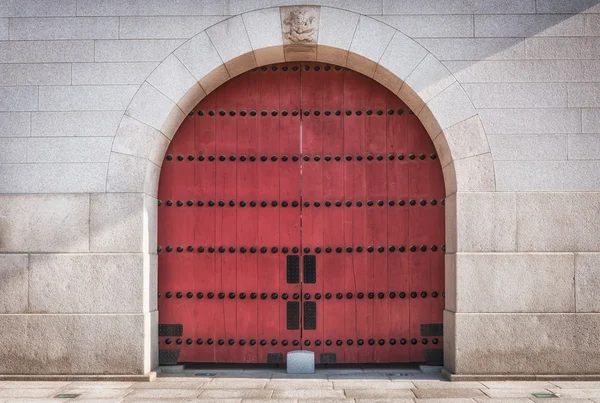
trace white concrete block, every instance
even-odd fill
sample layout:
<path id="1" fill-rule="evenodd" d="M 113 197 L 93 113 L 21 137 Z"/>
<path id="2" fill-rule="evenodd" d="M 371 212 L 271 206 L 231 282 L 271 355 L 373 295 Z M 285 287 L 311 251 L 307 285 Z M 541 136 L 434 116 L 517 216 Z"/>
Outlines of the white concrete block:
<path id="1" fill-rule="evenodd" d="M 522 14 L 535 13 L 535 7 L 534 0 L 497 0 L 474 2 L 467 0 L 459 0 L 450 2 L 446 1 L 432 0 L 407 0 L 400 3 L 394 0 L 384 0 L 383 5 L 383 14 Z"/>
<path id="2" fill-rule="evenodd" d="M 135 85 L 116 85 L 114 86 L 52 86 L 40 87 L 40 111 L 74 111 L 125 110 L 140 86 Z"/>
<path id="3" fill-rule="evenodd" d="M 28 137 L 30 134 L 30 122 L 31 118 L 29 112 L 0 112 L 0 137 Z"/>
<path id="4" fill-rule="evenodd" d="M 587 108 L 585 109 L 581 109 L 581 120 L 582 118 L 581 127 L 583 133 L 595 133 L 598 131 L 598 127 L 600 127 L 600 108 Z"/>
<path id="5" fill-rule="evenodd" d="M 123 111 L 76 111 L 72 112 L 33 112 L 31 118 L 31 133 L 32 137 L 61 137 L 74 136 L 89 137 L 114 136 L 120 121 L 123 116 Z"/>
<path id="6" fill-rule="evenodd" d="M 100 192 L 105 191 L 107 168 L 107 163 L 62 163 L 58 164 L 8 164 L 0 165 L 0 193 L 77 193 Z"/>
<path id="7" fill-rule="evenodd" d="M 28 139 L 27 152 L 27 162 L 34 163 L 63 162 L 80 162 L 84 163 L 93 162 L 108 162 L 113 142 L 113 138 L 109 137 L 51 137 L 35 138 L 33 137 Z"/>
<path id="8" fill-rule="evenodd" d="M 31 0 L 27 1 L 15 0 L 2 0 L 0 3 L 0 16 L 5 17 L 30 17 L 39 16 L 43 17 L 58 16 L 76 16 L 76 0 Z"/>
<path id="9" fill-rule="evenodd" d="M 95 42 L 95 62 L 126 62 L 161 61 L 182 44 L 185 40 L 177 39 L 170 39 L 166 40 L 99 40 Z"/>
<path id="10" fill-rule="evenodd" d="M 583 36 L 585 27 L 585 17 L 582 15 L 560 15 L 556 14 L 518 15 L 507 15 L 478 15 L 474 16 L 475 28 L 475 37 L 521 37 L 544 36 L 558 37 L 563 36 L 571 37 L 574 36 Z"/>
<path id="11" fill-rule="evenodd" d="M 67 63 L 52 63 L 50 64 L 0 64 L 0 85 L 15 86 L 46 85 L 71 85 L 71 65 Z"/>
<path id="12" fill-rule="evenodd" d="M 568 159 L 575 160 L 596 160 L 600 159 L 600 134 L 572 134 L 568 136 Z"/>
<path id="13" fill-rule="evenodd" d="M 425 38 L 416 40 L 418 42 L 439 59 L 444 61 L 449 60 L 492 60 L 525 59 L 525 46 L 522 39 L 516 38 Z"/>
<path id="14" fill-rule="evenodd" d="M 5 86 L 0 88 L 0 111 L 33 111 L 38 110 L 38 88 L 29 86 L 18 87 L 14 86 Z"/>
<path id="15" fill-rule="evenodd" d="M 568 107 L 600 107 L 600 83 L 572 83 L 568 85 Z"/>
<path id="16" fill-rule="evenodd" d="M 368 76 L 373 76 L 376 66 L 394 35 L 396 30 L 388 25 L 369 17 L 361 16 L 358 23 L 349 51 L 348 62 L 348 67 L 358 71 Z"/>
<path id="17" fill-rule="evenodd" d="M 521 160 L 525 161 L 540 160 L 567 160 L 567 135 L 490 135 L 487 137 L 492 154 L 495 161 L 517 161 Z"/>
<path id="18" fill-rule="evenodd" d="M 572 13 L 600 13 L 600 5 L 594 0 L 571 0 L 567 2 L 559 0 L 537 0 L 537 13 L 557 13 L 561 14 Z"/>
<path id="19" fill-rule="evenodd" d="M 583 80 L 585 75 L 582 69 L 582 64 L 586 61 L 568 60 L 517 60 L 505 61 L 497 60 L 487 61 L 445 61 L 444 64 L 454 75 L 459 82 L 464 83 L 469 83 L 538 82 L 558 83 L 563 82 L 575 82 Z"/>
<path id="20" fill-rule="evenodd" d="M 478 112 L 487 134 L 545 134 L 576 133 L 580 131 L 581 116 L 579 109 L 555 108 L 553 109 L 479 109 Z"/>
<path id="21" fill-rule="evenodd" d="M 142 254 L 31 254 L 29 261 L 29 313 L 64 313 L 68 314 L 83 313 L 131 313 L 142 312 L 144 264 Z"/>
<path id="22" fill-rule="evenodd" d="M 115 137 L 112 150 L 118 153 L 135 156 L 148 159 L 160 167 L 170 140 L 159 131 L 139 121 L 128 116 L 124 116 L 119 126 L 118 131 Z"/>
<path id="23" fill-rule="evenodd" d="M 497 188 L 500 191 L 600 191 L 600 161 L 571 160 L 573 161 L 498 161 L 494 163 L 496 175 Z"/>
<path id="24" fill-rule="evenodd" d="M 11 40 L 58 40 L 81 39 L 119 39 L 119 17 L 46 17 L 44 18 L 15 18 L 11 19 L 10 28 L 10 34 Z"/>
<path id="25" fill-rule="evenodd" d="M 3 150 L 0 154 L 0 163 L 20 163 L 27 162 L 27 145 L 28 139 L 23 137 L 19 138 L 0 138 L 0 150 Z"/>
<path id="26" fill-rule="evenodd" d="M 600 58 L 600 37 L 584 37 L 556 38 L 552 38 L 529 38 L 525 39 L 526 55 L 527 59 L 595 59 Z"/>
<path id="27" fill-rule="evenodd" d="M 120 39 L 188 39 L 211 26 L 223 20 L 228 17 L 219 15 L 191 16 L 166 16 L 144 17 L 127 17 L 125 16 L 120 18 Z"/>
<path id="28" fill-rule="evenodd" d="M 599 296 L 600 284 L 600 277 L 598 273 L 600 269 L 600 254 L 596 253 L 575 253 L 575 288 L 577 312 L 600 312 L 600 300 Z"/>
<path id="29" fill-rule="evenodd" d="M 495 312 L 545 312 L 550 313 L 575 312 L 575 271 L 573 253 L 497 253 L 493 254 L 481 253 L 456 253 L 456 282 L 457 312 L 463 313 L 470 312 L 490 313 Z"/>
<path id="30" fill-rule="evenodd" d="M 177 104 L 182 111 L 186 114 L 204 98 L 205 94 L 195 78 L 186 68 L 174 55 L 169 55 L 153 72 L 146 81 L 169 98 L 172 101 Z"/>
<path id="31" fill-rule="evenodd" d="M 252 51 L 249 38 L 245 28 L 243 20 L 241 16 L 236 16 L 224 21 L 221 23 L 213 26 L 206 31 L 222 60 L 227 62 Z M 235 37 L 235 41 L 230 40 Z"/>
<path id="32" fill-rule="evenodd" d="M 72 63 L 72 85 L 119 85 L 136 84 L 141 85 L 150 74 L 159 64 L 158 62 L 126 62 L 122 63 Z"/>
<path id="33" fill-rule="evenodd" d="M 475 108 L 542 108 L 567 107 L 567 84 L 553 83 L 499 83 L 497 84 L 463 84 L 462 86 L 473 103 Z"/>
<path id="34" fill-rule="evenodd" d="M 0 63 L 46 63 L 69 62 L 94 62 L 94 41 L 90 40 L 80 40 L 78 41 L 0 41 Z"/>
<path id="35" fill-rule="evenodd" d="M 473 17 L 470 15 L 383 15 L 381 16 L 372 16 L 376 19 L 390 25 L 411 38 L 432 38 L 437 37 L 441 38 L 460 37 L 473 37 Z"/>
<path id="36" fill-rule="evenodd" d="M 564 192 L 566 188 L 561 188 L 559 193 L 520 193 L 517 198 L 518 240 L 518 251 L 572 251 L 576 252 L 597 251 L 600 246 L 600 218 L 597 213 L 600 209 L 600 193 L 574 193 Z"/>
<path id="37" fill-rule="evenodd" d="M 2 229 L 0 247 L 1 252 L 87 252 L 89 248 L 89 195 L 68 194 L 70 195 L 0 195 L 0 220 Z"/>
<path id="38" fill-rule="evenodd" d="M 9 38 L 9 19 L 7 18 L 0 18 L 0 40 L 8 40 Z"/>
<path id="39" fill-rule="evenodd" d="M 24 254 L 2 254 L 0 257 L 0 292 L 0 314 L 28 313 L 28 255 Z"/>

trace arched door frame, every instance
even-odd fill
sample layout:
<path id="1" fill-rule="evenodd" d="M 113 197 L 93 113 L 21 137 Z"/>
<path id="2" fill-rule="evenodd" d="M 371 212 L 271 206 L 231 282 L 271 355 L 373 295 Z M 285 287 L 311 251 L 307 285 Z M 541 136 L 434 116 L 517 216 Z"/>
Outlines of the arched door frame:
<path id="1" fill-rule="evenodd" d="M 456 194 L 466 192 L 493 192 L 496 188 L 493 162 L 485 132 L 473 104 L 457 80 L 440 61 L 422 46 L 395 28 L 369 17 L 337 8 L 313 6 L 275 7 L 252 11 L 226 19 L 199 33 L 168 55 L 147 78 L 131 101 L 116 132 L 109 163 L 106 192 L 111 193 L 145 193 L 143 210 L 146 293 L 143 305 L 148 312 L 156 311 L 156 252 L 157 222 L 156 199 L 161 163 L 171 140 L 184 118 L 206 95 L 231 78 L 258 66 L 289 61 L 311 61 L 334 64 L 350 68 L 376 80 L 393 92 L 415 112 L 426 129 L 436 148 L 443 170 L 446 193 L 446 312 L 456 312 L 456 269 L 454 258 L 458 241 L 457 215 L 459 211 Z M 297 10 L 301 11 L 300 18 L 309 18 L 314 34 L 306 38 L 290 38 L 289 14 Z M 145 337 L 145 368 L 149 370 L 157 364 L 156 326 L 150 326 Z M 454 349 L 453 320 L 445 320 L 445 365 L 448 372 L 454 372 Z"/>

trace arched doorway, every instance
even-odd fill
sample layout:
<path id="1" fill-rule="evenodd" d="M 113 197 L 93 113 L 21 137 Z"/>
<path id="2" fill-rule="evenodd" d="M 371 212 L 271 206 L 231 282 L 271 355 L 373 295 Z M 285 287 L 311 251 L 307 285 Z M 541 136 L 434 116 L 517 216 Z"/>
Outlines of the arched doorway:
<path id="1" fill-rule="evenodd" d="M 416 116 L 397 96 L 371 79 L 347 69 L 320 63 L 291 63 L 260 67 L 230 80 L 201 101 L 186 118 L 169 146 L 160 177 L 158 197 L 160 356 L 163 363 L 190 362 L 282 362 L 288 350 L 310 349 L 320 363 L 419 362 L 441 362 L 442 353 L 442 315 L 444 307 L 444 185 L 441 167 L 430 138 Z"/>

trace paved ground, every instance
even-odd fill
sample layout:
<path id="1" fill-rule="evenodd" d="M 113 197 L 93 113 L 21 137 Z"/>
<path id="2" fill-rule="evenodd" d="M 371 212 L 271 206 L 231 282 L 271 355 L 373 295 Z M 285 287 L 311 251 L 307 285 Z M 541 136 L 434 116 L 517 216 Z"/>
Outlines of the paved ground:
<path id="1" fill-rule="evenodd" d="M 600 382 L 448 382 L 440 380 L 439 371 L 431 368 L 424 373 L 414 369 L 384 369 L 318 370 L 315 375 L 301 376 L 286 375 L 284 371 L 272 370 L 191 370 L 170 374 L 162 374 L 155 382 L 0 382 L 0 403 L 18 402 L 23 403 L 69 401 L 105 403 L 161 402 L 218 403 L 302 403 L 306 402 L 377 403 L 529 403 L 536 401 L 551 403 L 600 403 Z M 537 398 L 533 394 L 557 394 L 558 398 Z M 76 398 L 56 398 L 60 394 L 78 394 Z"/>

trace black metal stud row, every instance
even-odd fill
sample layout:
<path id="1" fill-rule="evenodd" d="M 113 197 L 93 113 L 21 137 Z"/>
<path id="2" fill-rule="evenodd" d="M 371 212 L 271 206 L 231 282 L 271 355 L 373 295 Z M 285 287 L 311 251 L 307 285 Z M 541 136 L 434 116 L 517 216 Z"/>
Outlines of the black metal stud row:
<path id="1" fill-rule="evenodd" d="M 247 345 L 252 346 L 259 344 L 262 346 L 270 345 L 275 346 L 279 344 L 286 346 L 289 344 L 288 340 L 280 340 L 273 339 L 269 342 L 264 339 L 258 341 L 254 339 L 247 341 L 244 338 L 237 341 L 238 345 L 243 346 Z M 235 339 L 226 340 L 222 338 L 216 340 L 209 338 L 205 341 L 201 337 L 195 341 L 197 345 L 201 345 L 205 344 L 210 345 L 216 344 L 221 346 L 226 345 L 233 346 L 237 343 Z M 361 346 L 366 344 L 370 346 L 377 345 L 382 346 L 386 345 L 386 340 L 382 339 L 377 340 L 373 339 L 364 340 L 362 339 L 356 339 L 356 345 Z M 404 338 L 398 339 L 389 339 L 387 342 L 391 345 L 406 345 L 408 341 Z M 338 339 L 334 342 L 336 346 L 341 346 L 345 344 L 351 346 L 355 344 L 354 339 L 347 339 L 345 342 Z M 192 338 L 187 338 L 184 342 L 191 346 L 194 342 Z M 412 338 L 409 343 L 413 345 L 419 344 L 417 338 Z M 169 345 L 173 343 L 172 338 L 167 338 L 163 341 Z M 325 341 L 325 345 L 332 346 L 334 341 L 329 339 Z M 300 340 L 294 340 L 290 343 L 294 346 L 299 346 Z M 424 345 L 429 343 L 428 338 L 423 338 L 420 343 Z M 322 346 L 322 341 L 317 339 L 313 342 L 317 346 Z M 311 340 L 304 340 L 304 346 L 311 346 Z M 174 341 L 179 345 L 183 344 L 183 339 L 179 338 Z M 434 345 L 439 343 L 439 339 L 434 338 L 430 341 Z M 159 344 L 162 342 L 159 339 Z"/>
<path id="2" fill-rule="evenodd" d="M 197 112 L 199 116 L 219 116 L 223 117 L 228 116 L 233 117 L 239 115 L 243 117 L 248 116 L 253 117 L 259 115 L 264 117 L 269 116 L 275 117 L 280 114 L 285 117 L 289 115 L 296 116 L 301 114 L 307 117 L 311 115 L 319 117 L 322 114 L 326 116 L 340 116 L 344 115 L 349 116 L 353 114 L 360 117 L 363 113 L 369 116 L 373 115 L 380 116 L 387 115 L 391 116 L 396 114 L 399 115 L 404 115 L 404 109 L 389 109 L 385 110 L 381 109 L 364 109 L 366 110 L 359 109 L 355 110 L 347 109 L 343 111 L 338 109 L 334 110 L 304 109 L 294 109 L 290 111 L 286 110 L 270 110 L 272 111 L 262 110 L 259 112 L 255 110 L 231 110 L 227 111 L 222 109 L 218 111 L 212 110 L 205 111 L 201 109 Z M 192 116 L 195 112 L 191 111 L 188 116 Z M 414 114 L 410 109 L 408 114 Z"/>
<path id="3" fill-rule="evenodd" d="M 280 206 L 284 208 L 290 206 L 294 208 L 300 205 L 300 201 L 293 201 L 289 202 L 284 200 L 280 202 L 276 201 L 262 201 L 258 202 L 254 200 L 248 202 L 243 200 L 238 203 L 234 200 L 227 201 L 223 200 L 218 201 L 210 200 L 207 202 L 200 200 L 196 202 L 189 200 L 185 202 L 182 200 L 173 201 L 168 199 L 164 204 L 168 207 L 175 205 L 179 207 L 186 206 L 191 207 L 195 205 L 202 207 L 206 206 L 211 207 L 217 206 L 220 207 L 234 207 L 238 206 L 243 208 L 247 206 L 251 207 L 255 207 L 259 206 L 264 208 L 269 206 L 274 207 Z M 303 201 L 302 206 L 307 208 L 311 206 L 319 208 L 322 204 L 326 207 L 341 207 L 343 206 L 350 207 L 354 206 L 361 207 L 365 205 L 369 207 L 375 206 L 382 207 L 387 205 L 391 207 L 396 205 L 401 207 L 406 205 L 413 206 L 419 205 L 424 207 L 429 203 L 424 198 L 419 201 L 412 199 L 406 201 L 402 199 L 400 200 L 390 200 L 386 201 L 380 200 L 375 201 L 371 200 L 364 201 L 360 200 L 354 202 L 350 200 L 343 202 L 339 200 L 334 202 L 328 200 L 324 202 L 316 201 Z M 430 199 L 429 204 L 435 207 L 438 203 L 437 199 Z M 158 200 L 158 207 L 163 205 L 162 200 Z M 445 199 L 440 200 L 441 205 L 445 205 Z"/>
<path id="4" fill-rule="evenodd" d="M 386 158 L 383 154 L 368 154 L 364 156 L 361 154 L 348 154 L 343 157 L 340 154 L 332 156 L 328 154 L 322 157 L 319 155 L 309 156 L 311 155 L 293 155 L 290 157 L 286 155 L 279 157 L 275 155 L 269 157 L 265 155 L 258 157 L 254 155 L 247 156 L 243 155 L 238 156 L 234 155 L 227 156 L 223 155 L 216 156 L 211 154 L 207 156 L 201 154 L 196 158 L 200 161 L 215 161 L 217 160 L 222 162 L 229 161 L 233 162 L 238 160 L 242 162 L 253 162 L 258 160 L 262 162 L 272 161 L 273 162 L 280 160 L 284 162 L 291 161 L 296 162 L 301 159 L 306 162 L 313 161 L 318 162 L 322 160 L 328 162 L 333 160 L 339 162 L 343 160 L 348 161 L 356 160 L 361 161 L 365 159 L 368 161 L 382 161 L 386 160 L 393 161 L 397 159 L 401 161 L 406 159 L 415 160 L 415 159 L 424 160 L 428 158 L 423 152 L 418 155 L 414 153 L 409 153 L 407 157 L 403 154 L 396 155 L 389 153 Z M 168 154 L 165 159 L 171 162 L 174 158 L 178 161 L 196 161 L 195 155 L 190 154 L 186 157 L 179 153 L 176 158 L 172 154 Z M 432 160 L 437 159 L 437 154 L 433 153 L 428 156 Z"/>
<path id="5" fill-rule="evenodd" d="M 239 252 L 242 253 L 255 253 L 259 252 L 264 254 L 269 252 L 276 253 L 280 251 L 278 247 L 254 247 L 256 246 L 247 247 L 243 246 L 238 249 L 232 246 L 230 247 L 221 246 L 217 248 L 214 246 L 207 246 L 209 247 L 200 246 L 196 249 L 193 246 L 189 246 L 185 248 L 182 246 L 177 246 L 175 250 L 180 253 L 185 251 L 190 252 L 198 251 L 200 253 L 208 252 L 213 253 L 217 251 L 222 254 L 226 252 L 233 253 Z M 387 248 L 383 246 L 349 247 L 327 247 L 323 248 L 319 247 L 312 249 L 306 246 L 302 251 L 307 254 L 312 252 L 318 254 L 324 251 L 326 253 L 331 253 L 335 252 L 339 254 L 344 252 L 349 253 L 356 252 L 360 253 L 366 250 L 369 253 L 377 252 L 382 253 L 386 251 L 393 252 L 397 251 L 402 253 L 407 250 L 406 246 L 388 246 Z M 435 253 L 439 249 L 444 253 L 446 249 L 444 244 L 440 248 L 436 245 L 429 246 L 425 245 L 419 246 L 411 245 L 408 249 L 410 252 L 418 252 L 416 251 L 426 252 L 428 249 Z M 282 247 L 281 252 L 285 254 L 291 251 L 288 247 Z M 301 250 L 297 247 L 292 247 L 291 252 L 295 254 Z M 164 249 L 168 252 L 172 252 L 174 249 L 172 246 L 168 246 Z M 162 252 L 162 246 L 157 246 L 157 252 Z"/>
<path id="6" fill-rule="evenodd" d="M 253 300 L 259 298 L 263 300 L 270 299 L 274 300 L 279 298 L 279 294 L 275 293 L 263 293 L 259 294 L 254 292 L 247 294 L 242 292 L 237 295 L 238 298 L 243 300 L 249 298 Z M 364 299 L 365 297 L 369 299 L 384 299 L 387 294 L 383 292 L 373 293 L 375 292 L 366 293 L 360 292 L 356 294 L 356 299 Z M 335 299 L 354 299 L 354 294 L 349 292 L 345 294 L 340 292 L 335 294 L 329 293 L 324 294 L 324 298 L 329 300 L 335 297 Z M 236 293 L 232 292 L 227 294 L 223 292 L 216 294 L 212 292 L 208 292 L 206 296 L 209 300 L 214 298 L 223 299 L 227 298 L 232 299 L 236 298 Z M 408 294 L 404 292 L 389 292 L 386 296 L 393 300 L 397 297 L 404 300 Z M 312 298 L 319 300 L 323 298 L 323 294 L 319 293 L 312 295 L 306 292 L 303 296 L 304 301 Z M 164 294 L 168 300 L 174 296 L 178 299 L 183 298 L 184 294 L 181 291 L 174 294 L 170 291 Z M 188 292 L 184 295 L 191 300 L 195 296 L 199 299 L 205 298 L 205 294 L 201 292 L 195 294 L 192 292 Z M 295 293 L 290 296 L 287 292 L 280 295 L 283 300 L 291 298 L 295 300 L 300 299 L 300 293 Z M 411 298 L 415 298 L 419 297 L 424 298 L 428 298 L 428 293 L 424 291 L 418 293 L 413 291 L 409 294 Z M 435 298 L 439 296 L 439 292 L 435 291 L 431 293 L 430 297 Z M 442 292 L 442 298 L 445 298 L 445 292 Z M 159 299 L 163 295 L 158 292 Z"/>
<path id="7" fill-rule="evenodd" d="M 343 69 L 346 71 L 350 71 L 350 69 L 345 67 L 343 68 L 337 65 L 324 65 L 323 68 L 324 71 L 329 71 L 332 67 L 336 71 L 340 71 Z M 321 70 L 321 65 L 318 64 L 313 67 L 314 71 L 318 71 Z M 294 72 L 299 70 L 299 66 L 295 65 L 290 68 Z M 271 68 L 272 71 L 277 71 L 280 66 L 272 65 Z M 310 71 L 310 66 L 306 64 L 303 66 L 305 71 Z M 263 71 L 268 71 L 269 67 L 267 66 L 263 66 L 259 68 Z M 289 70 L 288 66 L 281 66 L 282 71 L 287 71 Z M 258 68 L 253 68 L 252 71 L 254 72 L 258 71 Z"/>

